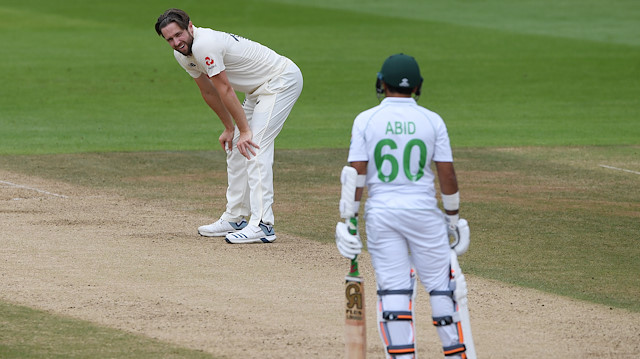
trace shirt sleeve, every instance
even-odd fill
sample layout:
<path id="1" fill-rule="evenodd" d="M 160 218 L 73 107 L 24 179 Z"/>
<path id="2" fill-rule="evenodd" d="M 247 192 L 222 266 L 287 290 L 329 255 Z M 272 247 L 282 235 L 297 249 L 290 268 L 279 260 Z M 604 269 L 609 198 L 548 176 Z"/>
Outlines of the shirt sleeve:
<path id="1" fill-rule="evenodd" d="M 453 157 L 448 134 L 446 126 L 443 120 L 438 116 L 439 122 L 438 120 L 439 125 L 437 127 L 435 147 L 433 161 L 438 162 L 453 162 Z"/>
<path id="2" fill-rule="evenodd" d="M 225 51 L 225 39 L 219 36 L 214 32 L 211 31 L 207 32 L 198 30 L 198 39 L 194 43 L 192 50 L 196 62 L 202 66 L 206 74 L 210 77 L 217 75 L 225 69 L 224 59 Z"/>
<path id="3" fill-rule="evenodd" d="M 364 127 L 362 117 L 360 114 L 355 120 L 352 129 L 348 161 L 349 162 L 369 161 L 366 145 Z"/>

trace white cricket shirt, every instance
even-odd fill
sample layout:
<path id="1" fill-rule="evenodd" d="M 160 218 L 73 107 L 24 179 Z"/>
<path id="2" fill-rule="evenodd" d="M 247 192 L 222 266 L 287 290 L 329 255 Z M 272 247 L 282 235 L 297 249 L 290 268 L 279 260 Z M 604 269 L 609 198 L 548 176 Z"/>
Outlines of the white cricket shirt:
<path id="1" fill-rule="evenodd" d="M 192 47 L 192 55 L 185 56 L 174 49 L 174 56 L 179 63 L 194 79 L 204 74 L 212 77 L 224 70 L 234 90 L 250 94 L 259 87 L 283 72 L 288 63 L 288 59 L 265 46 L 240 36 L 205 28 L 194 27 L 194 39 Z"/>
<path id="2" fill-rule="evenodd" d="M 368 161 L 366 184 L 368 188 L 368 198 L 366 202 L 366 209 L 379 208 L 392 209 L 437 209 L 436 193 L 434 185 L 434 174 L 431 168 L 432 161 L 445 162 L 453 162 L 451 147 L 445 123 L 438 114 L 418 105 L 413 98 L 387 97 L 377 106 L 360 113 L 354 121 L 348 158 L 348 162 L 361 161 Z"/>

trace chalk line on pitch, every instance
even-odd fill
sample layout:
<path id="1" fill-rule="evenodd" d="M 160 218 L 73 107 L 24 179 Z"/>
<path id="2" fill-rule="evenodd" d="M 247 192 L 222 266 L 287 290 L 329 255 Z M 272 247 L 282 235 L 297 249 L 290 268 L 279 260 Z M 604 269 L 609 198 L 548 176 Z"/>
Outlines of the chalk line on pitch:
<path id="1" fill-rule="evenodd" d="M 602 164 L 601 164 L 598 166 L 605 168 L 621 171 L 635 174 L 640 175 L 640 172 L 626 169 L 610 166 Z"/>
<path id="2" fill-rule="evenodd" d="M 0 180 L 0 183 L 19 188 L 21 188 L 34 191 L 48 195 L 64 198 L 68 198 L 68 196 L 54 193 L 43 190 L 14 183 Z"/>

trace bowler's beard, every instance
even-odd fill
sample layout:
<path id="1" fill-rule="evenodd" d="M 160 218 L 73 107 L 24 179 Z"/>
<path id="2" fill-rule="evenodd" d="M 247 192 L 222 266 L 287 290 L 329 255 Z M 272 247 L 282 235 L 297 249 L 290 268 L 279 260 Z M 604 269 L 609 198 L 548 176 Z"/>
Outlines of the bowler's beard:
<path id="1" fill-rule="evenodd" d="M 179 52 L 185 56 L 189 56 L 192 55 L 192 50 L 193 40 L 194 40 L 193 36 L 189 35 L 189 37 L 185 43 L 185 47 L 184 51 L 179 50 L 181 49 L 175 49 Z"/>

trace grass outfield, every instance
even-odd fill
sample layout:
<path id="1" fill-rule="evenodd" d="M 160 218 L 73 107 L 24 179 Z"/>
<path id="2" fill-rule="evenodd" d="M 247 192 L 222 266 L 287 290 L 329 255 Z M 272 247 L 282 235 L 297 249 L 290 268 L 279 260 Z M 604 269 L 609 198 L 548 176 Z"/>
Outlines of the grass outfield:
<path id="1" fill-rule="evenodd" d="M 156 200 L 167 196 L 208 213 L 219 211 L 220 199 L 200 197 L 216 185 L 224 165 L 216 140 L 222 126 L 201 99 L 191 78 L 174 62 L 169 47 L 152 29 L 156 18 L 166 8 L 176 6 L 189 11 L 195 24 L 237 33 L 264 43 L 295 60 L 304 72 L 306 89 L 277 141 L 276 164 L 277 213 L 282 230 L 308 238 L 328 240 L 336 218 L 339 168 L 344 164 L 351 122 L 357 113 L 376 104 L 373 86 L 375 74 L 386 56 L 400 51 L 415 55 L 422 67 L 425 83 L 420 103 L 440 113 L 448 124 L 461 184 L 464 210 L 472 226 L 474 244 L 462 263 L 468 273 L 640 312 L 639 211 L 640 175 L 599 166 L 604 165 L 640 172 L 640 4 L 634 1 L 513 2 L 494 0 L 479 2 L 406 0 L 392 3 L 369 0 L 351 2 L 327 0 L 318 5 L 313 0 L 218 2 L 175 1 L 97 2 L 78 1 L 6 0 L 0 5 L 1 28 L 12 41 L 2 49 L 0 80 L 0 167 Z M 40 353 L 51 346 L 64 357 L 90 357 L 124 334 L 112 332 L 93 347 L 83 349 L 76 339 L 86 324 L 1 304 L 0 357 L 51 357 Z M 63 335 L 50 343 L 33 342 L 31 351 L 23 351 L 16 337 L 58 326 L 65 327 Z M 134 344 L 139 338 L 129 338 L 131 345 L 167 358 L 174 349 L 156 343 Z M 24 317 L 43 326 L 21 328 Z M 181 353 L 179 357 L 206 357 L 202 353 Z M 312 216 L 316 227 L 299 226 Z"/>
<path id="2" fill-rule="evenodd" d="M 155 359 L 159 358 L 176 359 L 182 358 L 197 359 L 216 359 L 211 355 L 200 351 L 182 348 L 145 337 L 114 329 L 100 327 L 84 321 L 52 315 L 26 307 L 7 304 L 0 301 L 0 358 L 45 358 L 49 359 L 86 358 L 118 358 Z"/>
<path id="3" fill-rule="evenodd" d="M 277 143 L 280 148 L 342 148 L 348 140 L 351 121 L 358 112 L 377 103 L 373 90 L 374 77 L 386 55 L 403 51 L 414 55 L 422 66 L 425 83 L 421 103 L 440 113 L 447 120 L 455 147 L 550 145 L 603 145 L 636 144 L 640 135 L 640 81 L 640 46 L 626 38 L 640 38 L 637 24 L 640 17 L 637 2 L 593 3 L 586 15 L 582 1 L 564 2 L 565 11 L 558 12 L 552 2 L 546 2 L 553 11 L 545 12 L 537 5 L 537 16 L 520 25 L 508 17 L 497 23 L 483 14 L 529 13 L 531 5 L 516 6 L 507 2 L 490 1 L 469 25 L 452 22 L 451 9 L 467 18 L 477 12 L 476 6 L 468 6 L 463 2 L 442 2 L 432 8 L 423 5 L 410 16 L 384 16 L 385 8 L 362 6 L 363 11 L 315 8 L 309 0 L 298 6 L 265 1 L 216 2 L 216 6 L 193 2 L 113 1 L 109 2 L 6 0 L 0 8 L 4 21 L 0 26 L 12 39 L 12 46 L 5 50 L 0 81 L 5 85 L 0 90 L 0 126 L 0 154 L 176 150 L 210 150 L 222 126 L 200 98 L 192 79 L 176 64 L 167 45 L 152 29 L 158 15 L 169 6 L 183 6 L 190 12 L 196 25 L 211 26 L 250 37 L 274 48 L 292 58 L 304 70 L 305 90 Z M 610 42 L 595 36 L 593 13 L 606 13 L 618 30 Z M 535 30 L 550 27 L 554 34 L 540 34 Z M 491 22 L 492 27 L 477 25 Z M 425 13 L 424 20 L 415 15 Z"/>

